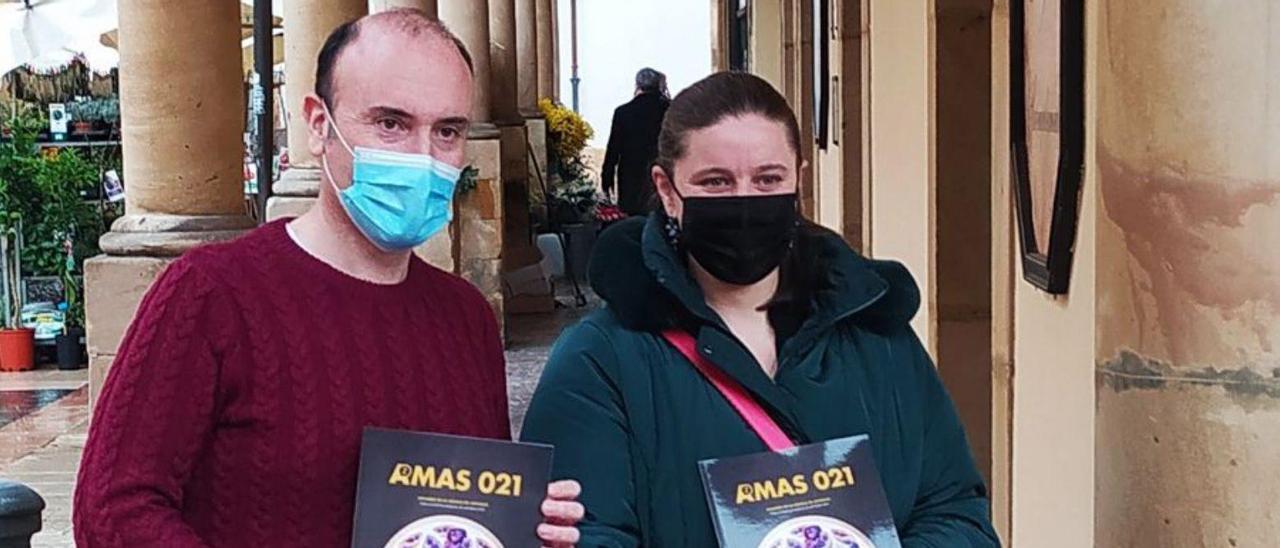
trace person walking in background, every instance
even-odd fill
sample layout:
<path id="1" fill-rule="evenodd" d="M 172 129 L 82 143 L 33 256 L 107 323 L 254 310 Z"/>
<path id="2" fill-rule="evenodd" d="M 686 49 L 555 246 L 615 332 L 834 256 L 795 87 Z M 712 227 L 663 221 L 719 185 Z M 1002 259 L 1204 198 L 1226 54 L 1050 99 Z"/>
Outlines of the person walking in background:
<path id="1" fill-rule="evenodd" d="M 632 100 L 616 109 L 613 118 L 602 171 L 602 186 L 605 193 L 616 197 L 616 202 L 622 211 L 628 215 L 646 215 L 651 211 L 653 198 L 655 193 L 650 171 L 657 154 L 657 139 L 665 113 L 670 102 L 665 75 L 651 68 L 644 68 L 637 73 L 635 96 Z"/>

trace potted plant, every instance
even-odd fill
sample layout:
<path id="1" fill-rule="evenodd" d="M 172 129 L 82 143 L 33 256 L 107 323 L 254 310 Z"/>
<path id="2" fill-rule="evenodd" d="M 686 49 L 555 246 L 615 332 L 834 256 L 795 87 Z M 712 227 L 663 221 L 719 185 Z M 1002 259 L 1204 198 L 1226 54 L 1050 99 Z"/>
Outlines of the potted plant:
<path id="1" fill-rule="evenodd" d="M 70 104 L 67 110 L 71 120 L 72 128 L 72 134 L 77 135 L 86 135 L 92 132 L 94 124 L 95 114 L 95 108 L 93 103 L 88 101 L 83 101 Z"/>
<path id="2" fill-rule="evenodd" d="M 29 370 L 34 367 L 34 330 L 24 327 L 21 323 L 21 314 L 23 302 L 21 275 L 22 219 L 20 214 L 6 208 L 0 216 L 0 289 L 3 293 L 0 303 L 3 315 L 3 325 L 0 329 L 0 371 L 20 371 Z M 7 184 L 0 178 L 0 197 L 4 194 Z M 0 205 L 5 205 L 5 200 L 0 199 Z"/>
<path id="3" fill-rule="evenodd" d="M 22 108 L 3 124 L 9 138 L 0 144 L 0 370 L 11 371 L 31 369 L 34 365 L 34 331 L 22 325 L 22 313 L 24 294 L 22 282 L 25 220 L 32 216 L 31 205 L 39 201 L 39 194 L 33 183 L 41 165 L 34 145 L 38 134 L 47 123 L 36 109 Z"/>
<path id="4" fill-rule="evenodd" d="M 55 338 L 58 368 L 65 370 L 83 369 L 87 362 L 87 354 L 85 344 L 84 309 L 80 282 L 76 276 L 76 262 L 71 239 L 67 237 L 64 241 L 66 256 L 65 264 L 61 277 L 64 295 L 64 300 L 59 307 L 64 313 L 63 332 Z"/>
<path id="5" fill-rule="evenodd" d="M 550 201 L 552 205 L 553 216 L 558 224 L 563 225 L 589 224 L 595 221 L 595 209 L 599 201 L 599 195 L 595 184 L 583 175 L 569 180 L 562 180 L 555 183 L 550 191 Z"/>
<path id="6" fill-rule="evenodd" d="M 120 116 L 119 103 L 118 99 L 114 98 L 103 98 L 97 100 L 98 106 L 97 111 L 100 128 L 109 132 L 114 130 L 118 125 Z"/>
<path id="7" fill-rule="evenodd" d="M 118 98 L 98 98 L 83 103 L 85 111 L 83 116 L 92 124 L 92 129 L 106 133 L 111 133 L 118 124 L 120 115 Z"/>
<path id="8" fill-rule="evenodd" d="M 44 198 L 41 210 L 39 227 L 35 232 L 46 247 L 55 247 L 57 255 L 52 269 L 61 279 L 63 291 L 64 332 L 55 339 L 58 348 L 59 366 L 65 369 L 75 369 L 84 366 L 83 292 L 76 273 L 81 271 L 82 257 L 94 251 L 81 244 L 86 240 L 95 240 L 101 225 L 94 202 L 84 200 L 84 193 L 97 185 L 97 168 L 73 150 L 64 150 L 56 155 L 46 157 L 37 177 L 37 184 Z"/>

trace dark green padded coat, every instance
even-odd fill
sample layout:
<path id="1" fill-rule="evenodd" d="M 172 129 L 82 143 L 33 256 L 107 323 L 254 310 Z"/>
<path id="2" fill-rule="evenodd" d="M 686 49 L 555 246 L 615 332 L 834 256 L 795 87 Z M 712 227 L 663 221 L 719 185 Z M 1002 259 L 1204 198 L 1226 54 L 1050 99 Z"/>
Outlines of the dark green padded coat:
<path id="1" fill-rule="evenodd" d="M 709 306 L 672 246 L 665 240 L 658 216 L 629 220 L 607 231 L 598 241 L 590 270 L 591 284 L 608 304 L 565 332 L 556 343 L 523 425 L 522 439 L 556 445 L 554 477 L 580 480 L 587 512 L 580 547 L 713 548 L 717 543 L 696 464 L 703 459 L 761 452 L 767 449 L 724 398 L 658 333 L 675 319 L 693 333 L 703 354 L 748 389 L 799 444 L 869 433 L 892 513 L 905 547 L 978 547 L 999 546 L 989 518 L 989 501 L 953 405 L 929 358 L 908 324 L 920 304 L 919 290 L 902 264 L 863 259 L 832 232 L 807 231 L 797 246 L 829 269 L 830 284 L 812 298 L 812 311 L 780 345 L 777 379 L 770 379 Z"/>

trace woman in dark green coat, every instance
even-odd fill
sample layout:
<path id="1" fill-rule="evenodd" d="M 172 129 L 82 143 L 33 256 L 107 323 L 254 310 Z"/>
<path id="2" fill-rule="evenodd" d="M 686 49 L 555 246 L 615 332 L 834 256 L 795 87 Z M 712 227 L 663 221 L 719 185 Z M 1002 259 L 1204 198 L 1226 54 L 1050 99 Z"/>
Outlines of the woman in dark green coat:
<path id="1" fill-rule="evenodd" d="M 996 547 L 985 490 L 951 400 L 908 322 L 919 307 L 919 291 L 904 266 L 859 257 L 837 235 L 799 219 L 796 195 L 802 140 L 792 111 L 777 92 L 761 79 L 744 73 L 719 73 L 691 86 L 671 103 L 659 140 L 659 159 L 652 173 L 664 208 L 649 218 L 624 221 L 601 236 L 590 269 L 591 285 L 609 305 L 565 332 L 556 345 L 524 421 L 522 439 L 556 445 L 554 475 L 581 480 L 587 515 L 581 525 L 581 546 L 714 548 L 716 538 L 697 467 L 699 460 L 763 452 L 767 447 L 716 388 L 661 335 L 665 329 L 681 329 L 693 336 L 702 355 L 745 388 L 797 445 L 868 433 L 892 514 L 904 547 Z"/>

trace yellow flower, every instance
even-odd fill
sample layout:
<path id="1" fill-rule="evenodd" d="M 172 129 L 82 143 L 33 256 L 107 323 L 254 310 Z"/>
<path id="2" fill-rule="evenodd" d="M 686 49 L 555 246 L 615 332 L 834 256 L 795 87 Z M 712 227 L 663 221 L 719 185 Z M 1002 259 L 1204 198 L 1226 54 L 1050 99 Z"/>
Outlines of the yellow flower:
<path id="1" fill-rule="evenodd" d="M 579 114 L 561 105 L 557 104 L 548 98 L 544 98 L 539 101 L 539 107 L 546 119 L 550 139 L 556 154 L 559 158 L 566 159 L 578 157 L 586 146 L 587 142 L 594 134 L 593 129 Z"/>

